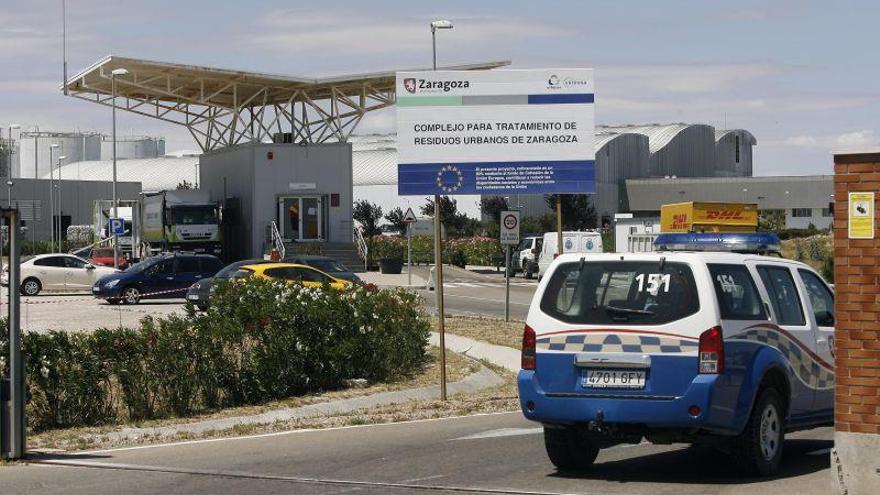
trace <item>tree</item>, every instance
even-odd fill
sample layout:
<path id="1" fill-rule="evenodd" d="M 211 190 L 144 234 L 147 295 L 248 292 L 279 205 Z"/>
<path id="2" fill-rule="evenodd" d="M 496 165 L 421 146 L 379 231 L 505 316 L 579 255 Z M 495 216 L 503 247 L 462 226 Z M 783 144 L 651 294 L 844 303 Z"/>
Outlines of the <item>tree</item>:
<path id="1" fill-rule="evenodd" d="M 566 194 L 564 195 L 545 195 L 545 202 L 550 209 L 556 211 L 557 198 L 561 197 L 561 205 L 563 225 L 563 230 L 571 230 L 578 231 L 597 228 L 597 215 L 588 194 Z M 553 230 L 555 231 L 555 221 Z"/>
<path id="2" fill-rule="evenodd" d="M 480 199 L 480 212 L 484 215 L 489 216 L 495 224 L 499 224 L 501 215 L 502 212 L 508 210 L 508 203 L 506 198 L 499 196 L 493 196 Z"/>
<path id="3" fill-rule="evenodd" d="M 404 221 L 405 213 L 400 207 L 397 207 L 385 214 L 384 219 L 389 222 L 392 226 L 399 234 L 403 235 L 406 233 L 408 226 L 408 222 Z"/>
<path id="4" fill-rule="evenodd" d="M 366 239 L 368 255 L 367 265 L 372 265 L 373 242 L 373 237 L 381 234 L 378 224 L 383 215 L 381 207 L 366 200 L 360 200 L 353 203 L 352 218 L 361 224 L 362 234 Z"/>
<path id="5" fill-rule="evenodd" d="M 524 235 L 532 234 L 533 235 L 541 235 L 547 232 L 552 232 L 556 230 L 556 218 L 555 214 L 548 213 L 538 216 L 532 216 L 524 217 L 521 221 L 521 233 Z"/>
<path id="6" fill-rule="evenodd" d="M 195 184 L 190 182 L 186 180 L 181 181 L 176 187 L 177 190 L 192 190 L 196 189 Z"/>

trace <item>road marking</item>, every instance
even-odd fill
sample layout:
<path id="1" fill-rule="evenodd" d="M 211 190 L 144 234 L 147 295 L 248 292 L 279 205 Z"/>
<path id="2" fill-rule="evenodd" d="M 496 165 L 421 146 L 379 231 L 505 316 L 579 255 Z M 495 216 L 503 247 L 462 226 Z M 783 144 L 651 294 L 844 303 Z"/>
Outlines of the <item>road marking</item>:
<path id="1" fill-rule="evenodd" d="M 533 428 L 504 428 L 486 431 L 470 435 L 451 439 L 454 440 L 467 440 L 504 437 L 528 435 L 539 434 L 543 433 L 543 427 L 537 427 Z"/>
<path id="2" fill-rule="evenodd" d="M 824 448 L 822 449 L 821 449 L 809 452 L 806 455 L 816 456 L 825 455 L 829 454 L 831 452 L 831 448 Z"/>
<path id="3" fill-rule="evenodd" d="M 439 418 L 430 418 L 387 423 L 342 426 L 325 428 L 300 429 L 243 436 L 212 438 L 174 442 L 107 449 L 72 452 L 69 455 L 89 455 L 101 453 L 106 453 L 166 447 L 170 447 L 240 440 L 247 440 L 308 433 L 377 427 L 386 427 L 409 424 L 414 424 L 483 417 L 517 414 L 522 414 L 521 410 L 486 413 L 480 413 L 462 416 L 454 416 Z"/>
<path id="4" fill-rule="evenodd" d="M 479 298 L 479 297 L 459 295 L 455 294 L 447 293 L 443 295 L 446 297 L 452 297 L 466 299 L 481 301 L 485 302 L 504 303 L 504 300 L 496 299 Z M 511 305 L 526 306 L 526 307 L 530 306 L 530 303 L 519 303 L 511 301 L 510 303 Z"/>
<path id="5" fill-rule="evenodd" d="M 414 478 L 403 480 L 402 480 L 398 483 L 411 483 L 419 481 L 424 481 L 441 478 L 445 477 L 445 475 L 441 475 L 436 475 L 428 476 L 424 477 Z"/>
<path id="6" fill-rule="evenodd" d="M 509 495 L 568 495 L 570 492 L 553 492 L 465 486 L 423 485 L 409 483 L 377 482 L 322 478 L 260 474 L 238 471 L 192 469 L 121 463 L 113 463 L 83 460 L 49 459 L 42 460 L 36 459 L 28 462 L 45 465 L 99 469 L 160 473 L 165 474 L 180 474 L 198 476 L 256 480 L 319 485 L 415 490 L 437 492 L 470 493 Z M 591 492 L 581 492 L 580 495 L 608 495 L 607 493 Z"/>

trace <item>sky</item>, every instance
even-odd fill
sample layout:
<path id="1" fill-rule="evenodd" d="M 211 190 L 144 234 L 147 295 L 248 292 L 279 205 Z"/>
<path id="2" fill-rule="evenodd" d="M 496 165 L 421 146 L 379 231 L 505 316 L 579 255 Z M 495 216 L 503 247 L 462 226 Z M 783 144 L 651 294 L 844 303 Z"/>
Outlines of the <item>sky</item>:
<path id="1" fill-rule="evenodd" d="M 832 152 L 880 150 L 880 70 L 875 33 L 880 3 L 868 1 L 620 1 L 393 1 L 389 0 L 308 2 L 267 0 L 67 0 L 67 58 L 71 75 L 109 54 L 162 61 L 303 76 L 356 73 L 428 66 L 431 60 L 430 20 L 450 19 L 456 28 L 438 33 L 439 65 L 510 59 L 514 68 L 590 67 L 595 69 L 597 124 L 706 123 L 722 128 L 745 128 L 757 137 L 753 166 L 756 175 L 832 174 Z M 61 0 L 0 0 L 0 127 L 5 138 L 8 122 L 48 130 L 90 130 L 110 133 L 110 111 L 104 107 L 62 95 Z M 183 127 L 120 111 L 118 132 L 166 137 L 168 151 L 198 148 Z M 394 132 L 394 109 L 368 114 L 357 133 Z"/>

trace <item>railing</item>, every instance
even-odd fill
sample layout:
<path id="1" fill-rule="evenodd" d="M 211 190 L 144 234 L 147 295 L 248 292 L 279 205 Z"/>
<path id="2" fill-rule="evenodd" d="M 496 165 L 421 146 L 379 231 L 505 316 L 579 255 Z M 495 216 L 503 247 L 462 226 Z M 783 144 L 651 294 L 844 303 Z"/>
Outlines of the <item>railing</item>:
<path id="1" fill-rule="evenodd" d="M 272 242 L 275 250 L 277 250 L 282 260 L 286 258 L 286 250 L 283 239 L 275 221 L 271 221 L 271 230 Z"/>
<path id="2" fill-rule="evenodd" d="M 358 250 L 358 254 L 363 258 L 364 262 L 364 266 L 365 270 L 369 270 L 368 261 L 368 246 L 364 238 L 360 229 L 357 226 L 353 227 L 353 231 Z"/>
<path id="3" fill-rule="evenodd" d="M 112 245 L 114 239 L 113 237 L 110 237 L 100 240 L 86 246 L 73 249 L 69 251 L 72 254 L 76 254 L 80 252 L 88 250 L 92 250 L 95 248 L 99 247 L 104 244 Z"/>

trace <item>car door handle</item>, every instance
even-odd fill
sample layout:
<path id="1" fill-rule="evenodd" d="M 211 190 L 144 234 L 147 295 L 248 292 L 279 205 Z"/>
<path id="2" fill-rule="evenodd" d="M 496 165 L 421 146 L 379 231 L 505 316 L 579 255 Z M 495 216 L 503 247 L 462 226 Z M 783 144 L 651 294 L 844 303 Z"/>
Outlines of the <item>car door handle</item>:
<path id="1" fill-rule="evenodd" d="M 175 278 L 170 276 L 165 278 L 167 279 L 165 280 L 171 281 L 175 280 L 173 279 Z"/>

